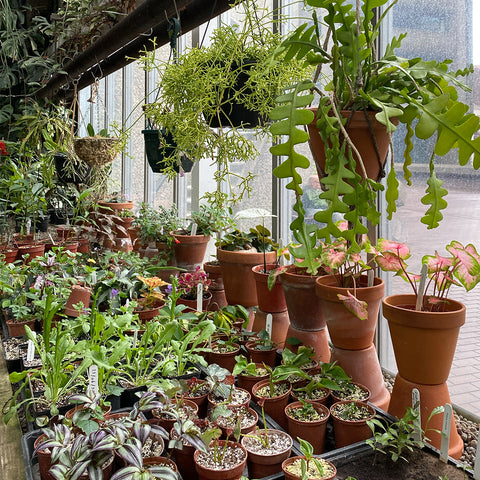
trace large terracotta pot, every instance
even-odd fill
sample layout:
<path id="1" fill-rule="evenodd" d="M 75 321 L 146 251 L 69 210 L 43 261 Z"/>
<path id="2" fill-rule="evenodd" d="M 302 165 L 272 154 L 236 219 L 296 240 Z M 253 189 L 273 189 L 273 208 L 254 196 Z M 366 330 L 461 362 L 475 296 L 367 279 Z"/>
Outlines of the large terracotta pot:
<path id="1" fill-rule="evenodd" d="M 382 279 L 375 277 L 373 287 L 367 287 L 367 276 L 362 276 L 357 281 L 357 289 L 336 287 L 336 278 L 332 274 L 316 279 L 316 293 L 325 318 L 332 343 L 337 347 L 349 350 L 358 350 L 367 348 L 373 343 L 376 328 L 380 304 L 384 294 L 384 283 Z M 368 307 L 368 319 L 361 320 L 347 310 L 342 301 L 338 298 L 338 294 L 347 295 L 348 291 L 358 299 L 367 303 Z"/>
<path id="2" fill-rule="evenodd" d="M 378 112 L 368 112 L 368 116 L 373 132 L 375 139 L 375 144 L 371 132 L 363 111 L 359 111 L 354 113 L 346 129 L 351 140 L 361 155 L 368 177 L 377 181 L 384 177 L 384 173 L 383 168 L 388 151 L 390 140 L 385 126 L 376 120 L 375 115 Z M 320 178 L 325 177 L 325 146 L 316 124 L 317 107 L 312 107 L 315 117 L 314 121 L 307 126 L 310 137 L 309 144 L 317 167 L 317 171 Z M 341 111 L 342 118 L 347 118 L 351 115 L 351 111 Z M 358 174 L 363 175 L 357 161 L 356 170 Z M 375 145 L 377 145 L 380 158 L 378 157 Z M 393 123 L 398 123 L 397 119 L 392 119 Z"/>
<path id="3" fill-rule="evenodd" d="M 247 250 L 237 251 L 230 251 L 217 249 L 217 258 L 220 262 L 224 284 L 225 293 L 228 304 L 233 305 L 241 305 L 249 307 L 258 305 L 258 301 L 255 281 L 253 276 L 252 267 L 263 263 L 265 254 L 265 261 L 272 264 L 276 258 L 276 252 L 252 252 Z"/>
<path id="4" fill-rule="evenodd" d="M 169 233 L 174 237 L 174 252 L 177 267 L 190 271 L 195 271 L 195 269 L 203 264 L 207 246 L 211 236 L 199 235 L 186 235 L 174 232 Z"/>
<path id="5" fill-rule="evenodd" d="M 295 439 L 300 438 L 307 441 L 312 444 L 314 450 L 314 454 L 323 454 L 326 434 L 327 422 L 330 415 L 329 410 L 326 406 L 319 404 L 312 403 L 313 408 L 321 415 L 324 415 L 322 419 L 311 421 L 304 421 L 296 419 L 292 415 L 292 411 L 302 408 L 303 404 L 299 401 L 289 404 L 285 409 L 285 413 L 288 425 L 288 433 Z"/>
<path id="6" fill-rule="evenodd" d="M 390 295 L 383 300 L 383 314 L 388 321 L 392 341 L 399 374 L 407 381 L 427 385 L 443 384 L 448 378 L 455 351 L 460 328 L 465 322 L 466 309 L 463 304 L 454 300 L 447 300 L 444 312 L 413 311 L 416 298 L 414 294 Z"/>
<path id="7" fill-rule="evenodd" d="M 260 440 L 255 441 L 254 437 L 243 437 L 241 442 L 248 452 L 248 457 L 247 461 L 249 478 L 262 478 L 279 473 L 282 469 L 282 462 L 290 456 L 293 443 L 292 438 L 286 432 L 268 428 L 268 437 L 271 442 L 272 447 L 277 443 L 281 444 L 283 448 L 279 449 L 270 448 L 263 451 L 254 448 L 256 444 Z M 265 433 L 261 428 L 256 436 Z M 275 437 L 283 439 L 280 442 L 275 442 Z"/>
<path id="8" fill-rule="evenodd" d="M 270 291 L 268 287 L 268 280 L 270 272 L 278 267 L 276 264 L 267 264 L 266 269 L 268 273 L 264 273 L 264 264 L 253 266 L 252 269 L 256 284 L 256 288 L 258 301 L 258 306 L 261 311 L 274 313 L 286 311 L 287 307 L 285 297 L 282 285 L 278 278 Z"/>
<path id="9" fill-rule="evenodd" d="M 247 453 L 244 447 L 240 443 L 228 441 L 228 446 L 233 446 L 236 448 L 240 448 L 244 453 L 244 458 L 231 468 L 229 469 L 214 469 L 205 467 L 199 464 L 198 457 L 202 454 L 198 449 L 194 455 L 195 466 L 197 471 L 199 480 L 239 480 L 241 477 L 247 461 Z M 221 451 L 227 441 L 223 440 L 217 440 L 217 448 Z M 213 451 L 214 446 L 210 444 L 209 451 Z"/>
<path id="10" fill-rule="evenodd" d="M 134 202 L 129 201 L 125 202 L 115 202 L 99 201 L 98 203 L 99 207 L 104 207 L 98 210 L 104 213 L 112 213 L 112 215 L 116 211 L 120 211 L 126 209 L 131 210 L 134 206 Z M 112 209 L 114 212 L 111 212 Z"/>
<path id="11" fill-rule="evenodd" d="M 9 337 L 19 337 L 25 335 L 25 326 L 28 325 L 31 330 L 35 330 L 35 320 L 22 321 L 18 321 L 8 320 L 6 322 L 8 330 Z"/>
<path id="12" fill-rule="evenodd" d="M 320 304 L 317 299 L 315 293 L 315 282 L 318 277 L 306 274 L 293 265 L 287 266 L 287 271 L 281 274 L 280 278 L 283 288 L 287 306 L 291 326 L 296 329 L 304 331 L 318 331 L 326 327 L 324 316 Z"/>

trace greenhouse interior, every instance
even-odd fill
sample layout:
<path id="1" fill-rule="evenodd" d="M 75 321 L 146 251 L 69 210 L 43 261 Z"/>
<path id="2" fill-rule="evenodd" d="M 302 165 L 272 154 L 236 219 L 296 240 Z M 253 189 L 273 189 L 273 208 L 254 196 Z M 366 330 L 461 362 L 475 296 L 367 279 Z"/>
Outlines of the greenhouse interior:
<path id="1" fill-rule="evenodd" d="M 480 295 L 480 209 L 475 206 L 480 197 L 480 33 L 480 2 L 471 0 L 42 0 L 0 0 L 0 214 L 1 375 L 0 477 L 33 480 L 216 480 L 377 480 L 480 479 Z"/>

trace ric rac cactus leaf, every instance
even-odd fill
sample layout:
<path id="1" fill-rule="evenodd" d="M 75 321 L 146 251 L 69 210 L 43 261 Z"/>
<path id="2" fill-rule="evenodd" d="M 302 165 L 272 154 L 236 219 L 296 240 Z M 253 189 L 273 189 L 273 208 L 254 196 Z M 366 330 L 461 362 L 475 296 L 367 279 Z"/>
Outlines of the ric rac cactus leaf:
<path id="1" fill-rule="evenodd" d="M 386 210 L 387 212 L 387 217 L 390 221 L 394 212 L 396 212 L 396 202 L 399 196 L 399 182 L 396 175 L 394 170 L 394 166 L 392 165 L 387 178 L 387 187 L 385 197 L 387 204 Z"/>
<path id="2" fill-rule="evenodd" d="M 297 127 L 306 125 L 312 122 L 314 118 L 314 114 L 309 110 L 303 108 L 311 103 L 313 99 L 313 94 L 309 93 L 314 84 L 310 81 L 305 81 L 298 84 L 286 94 L 277 97 L 278 106 L 271 111 L 271 119 L 275 121 L 270 128 L 271 133 L 276 136 L 286 136 L 286 140 L 279 139 L 279 143 L 270 148 L 270 152 L 275 155 L 288 157 L 272 171 L 277 178 L 291 178 L 292 180 L 285 187 L 294 191 L 298 195 L 302 195 L 303 192 L 301 187 L 302 179 L 296 168 L 307 169 L 310 165 L 308 158 L 295 151 L 295 145 L 308 141 L 308 133 Z"/>
<path id="3" fill-rule="evenodd" d="M 444 94 L 435 98 L 428 103 L 422 106 L 424 113 L 421 115 L 419 120 L 415 129 L 415 135 L 420 139 L 428 139 L 433 135 L 438 128 L 439 123 L 434 114 L 442 111 L 447 105 L 450 100 L 450 96 L 448 94 Z"/>
<path id="4" fill-rule="evenodd" d="M 422 223 L 426 224 L 428 229 L 430 229 L 438 227 L 439 223 L 443 218 L 441 211 L 447 207 L 447 202 L 443 197 L 448 193 L 446 189 L 442 187 L 443 181 L 437 178 L 433 166 L 433 159 L 430 163 L 430 177 L 427 181 L 427 186 L 426 195 L 421 200 L 422 204 L 426 205 L 430 205 L 430 207 L 421 219 Z"/>

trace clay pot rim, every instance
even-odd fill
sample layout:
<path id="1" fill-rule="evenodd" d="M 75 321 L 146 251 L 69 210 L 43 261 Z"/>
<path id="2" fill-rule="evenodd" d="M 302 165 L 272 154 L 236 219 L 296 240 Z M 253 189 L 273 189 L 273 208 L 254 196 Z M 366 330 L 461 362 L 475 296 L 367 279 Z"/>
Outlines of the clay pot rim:
<path id="1" fill-rule="evenodd" d="M 354 424 L 367 421 L 375 417 L 376 413 L 374 407 L 367 403 L 368 402 L 357 401 L 341 400 L 343 401 L 338 401 L 334 403 L 330 407 L 330 413 L 331 417 L 341 422 L 344 422 L 348 424 Z M 339 417 L 332 411 L 336 405 L 341 404 L 347 404 L 350 403 L 360 404 L 366 407 L 371 412 L 371 416 L 367 418 L 356 420 L 347 420 Z"/>
<path id="2" fill-rule="evenodd" d="M 226 441 L 228 446 L 230 446 L 234 448 L 237 447 L 241 448 L 245 456 L 243 460 L 237 464 L 230 468 L 238 468 L 243 464 L 246 464 L 248 455 L 248 453 L 244 446 L 241 443 L 229 440 L 216 440 L 219 445 L 224 445 Z M 231 469 L 214 469 L 198 464 L 197 461 L 198 456 L 202 453 L 200 450 L 195 450 L 194 457 L 195 465 L 208 472 L 216 472 L 227 471 Z M 211 446 L 214 441 L 212 441 Z M 210 451 L 210 445 L 209 448 Z"/>
<path id="3" fill-rule="evenodd" d="M 274 385 L 279 384 L 288 384 L 290 388 L 289 389 L 286 393 L 273 397 L 260 397 L 256 395 L 256 391 L 257 391 L 261 388 L 269 385 L 270 381 L 271 380 L 267 379 L 265 380 L 261 380 L 254 384 L 252 388 L 252 397 L 257 398 L 265 398 L 265 401 L 274 400 L 285 397 L 285 396 L 290 395 L 291 392 L 293 387 L 292 386 L 287 380 L 280 381 L 278 382 L 274 382 Z"/>
<path id="4" fill-rule="evenodd" d="M 313 275 L 306 273 L 306 270 L 299 267 L 293 264 L 287 266 L 287 269 L 279 277 L 283 284 L 284 278 L 288 284 L 288 281 L 296 283 L 305 284 L 315 284 L 316 279 L 323 275 Z"/>
<path id="5" fill-rule="evenodd" d="M 257 456 L 262 457 L 267 457 L 281 455 L 292 450 L 293 444 L 293 439 L 291 435 L 287 431 L 270 428 L 267 428 L 268 433 L 276 433 L 286 437 L 289 441 L 289 446 L 284 450 L 279 451 L 274 454 L 266 454 L 248 449 L 244 444 L 244 440 L 247 441 L 249 437 L 242 437 L 240 442 L 245 448 L 249 454 L 252 453 Z M 253 436 L 259 436 L 256 431 Z M 264 432 L 263 427 L 259 432 Z"/>
<path id="6" fill-rule="evenodd" d="M 452 308 L 442 312 L 420 311 L 402 307 L 402 305 L 415 305 L 417 297 L 413 294 L 395 294 L 385 297 L 382 301 L 383 309 L 383 313 L 388 322 L 420 329 L 450 329 L 460 327 L 465 323 L 466 309 L 465 305 L 458 301 L 451 299 L 447 299 L 447 306 Z M 393 312 L 404 313 L 401 317 L 390 318 L 388 314 L 389 311 Z M 454 316 L 457 321 L 452 321 Z"/>
<path id="7" fill-rule="evenodd" d="M 185 240 L 186 238 L 190 238 L 192 242 L 199 243 L 199 239 L 200 241 L 202 238 L 206 244 L 209 241 L 211 237 L 209 235 L 199 234 L 195 235 L 191 235 L 187 233 L 177 233 L 181 231 L 182 230 L 176 230 L 168 232 L 170 233 L 168 234 L 177 239 L 181 242 L 181 240 Z M 185 242 L 188 243 L 189 241 Z"/>
<path id="8" fill-rule="evenodd" d="M 305 458 L 305 455 L 297 456 L 290 457 L 285 460 L 282 463 L 282 471 L 285 472 L 285 467 L 289 465 L 299 459 L 305 459 Z M 334 464 L 328 460 L 323 458 L 321 458 L 321 460 L 328 463 L 331 468 L 332 466 L 333 472 L 329 477 L 324 477 L 322 478 L 327 480 L 330 479 L 334 479 L 336 478 L 337 470 Z M 301 477 L 299 477 L 289 472 L 289 475 L 295 478 L 296 479 L 301 480 Z M 318 480 L 322 480 L 322 479 L 318 479 Z"/>
<path id="9" fill-rule="evenodd" d="M 385 283 L 383 279 L 379 277 L 374 277 L 374 283 L 371 287 L 359 285 L 367 279 L 367 275 L 362 275 L 357 279 L 356 292 L 356 298 L 362 298 L 368 296 L 372 300 L 376 298 L 382 298 L 384 295 Z M 315 287 L 318 295 L 319 289 L 323 293 L 327 290 L 333 288 L 344 294 L 348 291 L 354 292 L 354 287 L 341 287 L 332 284 L 335 282 L 336 275 L 324 275 L 317 278 L 315 282 Z M 335 297 L 338 293 L 334 293 Z M 374 294 L 378 291 L 377 295 Z"/>

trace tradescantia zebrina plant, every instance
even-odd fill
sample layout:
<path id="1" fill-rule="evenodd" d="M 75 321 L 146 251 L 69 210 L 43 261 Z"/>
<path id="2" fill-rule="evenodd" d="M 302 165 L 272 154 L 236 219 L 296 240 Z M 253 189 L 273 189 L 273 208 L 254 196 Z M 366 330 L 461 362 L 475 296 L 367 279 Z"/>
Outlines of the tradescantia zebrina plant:
<path id="1" fill-rule="evenodd" d="M 447 192 L 435 172 L 435 158 L 457 148 L 459 165 L 466 165 L 472 156 L 474 169 L 480 168 L 480 138 L 473 138 L 480 125 L 479 117 L 468 112 L 468 106 L 458 100 L 460 90 L 470 90 L 459 79 L 472 72 L 472 67 L 454 72 L 449 70 L 450 59 L 442 61 L 400 58 L 395 54 L 406 34 L 391 40 L 382 55 L 377 55 L 375 45 L 381 24 L 390 9 L 398 0 L 358 0 L 352 5 L 343 0 L 306 0 L 306 4 L 311 7 L 312 18 L 301 25 L 283 43 L 285 60 L 301 60 L 317 67 L 317 79 L 323 67 L 331 69 L 332 74 L 325 82 L 304 80 L 287 89 L 277 100 L 277 106 L 271 114 L 272 121 L 271 132 L 279 137 L 279 143 L 272 147 L 272 153 L 284 157 L 283 161 L 274 171 L 276 177 L 290 179 L 287 188 L 294 191 L 297 199 L 294 208 L 298 216 L 291 225 L 295 239 L 304 246 L 305 259 L 314 262 L 315 257 L 312 253 L 317 238 L 343 237 L 347 239 L 353 249 L 360 250 L 355 238 L 367 232 L 364 219 L 377 225 L 380 217 L 376 202 L 378 192 L 385 188 L 379 180 L 367 178 L 364 167 L 364 160 L 354 148 L 346 131 L 352 111 L 374 112 L 376 120 L 384 125 L 389 136 L 396 130 L 397 121 L 406 125 L 403 177 L 410 183 L 412 137 L 424 140 L 435 137 L 425 195 L 421 202 L 429 206 L 421 222 L 434 229 L 442 218 L 442 210 L 448 205 L 444 198 Z M 307 142 L 309 137 L 304 128 L 314 121 L 314 113 L 306 108 L 319 98 L 316 116 L 316 126 L 325 145 L 325 176 L 321 179 L 323 190 L 319 197 L 329 202 L 326 210 L 315 212 L 314 219 L 326 225 L 319 228 L 304 223 L 305 212 L 301 201 L 302 187 L 301 170 L 309 167 L 311 161 L 297 151 L 298 145 Z M 387 212 L 389 219 L 396 210 L 399 183 L 393 165 L 394 156 L 390 155 L 392 164 L 386 183 Z M 350 223 L 348 231 L 340 231 L 335 223 L 339 213 Z M 320 17 L 328 28 L 327 35 L 320 37 Z M 383 6 L 385 12 L 373 23 L 375 11 Z"/>

